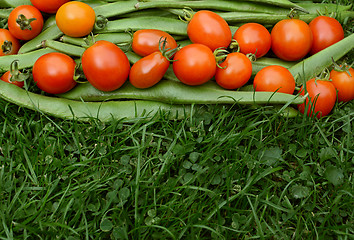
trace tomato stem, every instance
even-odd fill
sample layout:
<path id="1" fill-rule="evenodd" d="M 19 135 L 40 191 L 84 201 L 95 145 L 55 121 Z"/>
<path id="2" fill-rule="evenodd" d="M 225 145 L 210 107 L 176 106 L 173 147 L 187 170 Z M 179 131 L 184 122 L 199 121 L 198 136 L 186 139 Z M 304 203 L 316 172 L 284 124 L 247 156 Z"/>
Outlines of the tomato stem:
<path id="1" fill-rule="evenodd" d="M 108 19 L 102 15 L 98 15 L 96 18 L 95 24 L 94 28 L 100 30 L 105 28 L 108 22 Z"/>
<path id="2" fill-rule="evenodd" d="M 183 17 L 179 16 L 179 19 L 186 23 L 189 23 L 193 17 L 195 13 L 194 12 L 190 7 L 186 7 L 184 8 L 183 9 L 183 15 L 184 13 Z"/>
<path id="3" fill-rule="evenodd" d="M 161 37 L 159 41 L 159 50 L 164 57 L 170 62 L 173 62 L 177 60 L 172 60 L 172 58 L 177 51 L 181 49 L 180 48 L 178 45 L 178 47 L 173 49 L 169 48 L 166 48 L 167 40 L 167 38 L 165 37 Z"/>
<path id="4" fill-rule="evenodd" d="M 292 8 L 289 13 L 288 16 L 289 19 L 299 19 L 300 16 L 299 15 L 298 11 L 296 9 Z"/>
<path id="5" fill-rule="evenodd" d="M 238 42 L 236 41 L 238 40 L 232 39 L 231 44 L 230 42 L 229 49 L 233 52 L 238 52 L 240 51 L 240 47 Z"/>
<path id="6" fill-rule="evenodd" d="M 21 30 L 32 30 L 31 23 L 32 22 L 36 20 L 36 18 L 32 18 L 28 19 L 22 14 L 20 14 L 16 20 L 16 23 L 20 26 Z"/>
<path id="7" fill-rule="evenodd" d="M 346 72 L 351 78 L 352 76 L 349 70 L 353 65 L 354 63 L 353 63 L 349 65 L 347 63 L 341 64 L 343 65 L 338 65 L 335 61 L 333 57 L 331 57 L 333 64 L 334 67 L 333 68 L 335 71 L 340 72 Z"/>
<path id="8" fill-rule="evenodd" d="M 14 60 L 10 65 L 10 74 L 11 72 L 10 82 L 22 82 L 28 79 L 30 75 L 28 74 L 30 73 L 21 73 L 19 70 L 18 64 L 18 60 Z"/>
<path id="9" fill-rule="evenodd" d="M 229 53 L 230 52 L 225 49 L 226 48 L 220 47 L 222 48 L 217 48 L 213 53 L 213 54 L 215 58 L 217 67 L 221 69 L 225 69 L 227 67 L 225 66 L 226 67 L 221 67 L 220 64 L 221 63 L 225 60 Z"/>

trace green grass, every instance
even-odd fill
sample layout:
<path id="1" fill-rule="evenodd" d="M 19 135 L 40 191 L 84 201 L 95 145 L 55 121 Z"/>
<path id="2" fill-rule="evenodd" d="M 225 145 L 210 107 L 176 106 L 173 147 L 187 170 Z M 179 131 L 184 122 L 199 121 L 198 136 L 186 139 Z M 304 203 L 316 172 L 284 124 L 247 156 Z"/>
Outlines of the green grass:
<path id="1" fill-rule="evenodd" d="M 354 102 L 337 104 L 330 115 L 318 120 L 302 116 L 289 119 L 280 116 L 270 107 L 251 108 L 244 106 L 205 106 L 188 119 L 176 121 L 166 120 L 163 115 L 148 121 L 141 120 L 130 124 L 117 120 L 111 123 L 102 123 L 93 119 L 88 123 L 58 119 L 0 100 L 0 239 L 321 239 L 354 239 L 353 209 L 354 131 Z M 346 32 L 353 32 L 352 22 L 346 25 Z M 353 62 L 352 53 L 345 57 Z"/>
<path id="2" fill-rule="evenodd" d="M 337 106 L 331 115 L 320 120 L 309 119 L 303 116 L 292 119 L 280 118 L 268 107 L 252 109 L 243 106 L 225 107 L 211 107 L 203 110 L 197 115 L 182 121 L 167 121 L 162 117 L 152 121 L 140 121 L 133 124 L 126 124 L 120 121 L 104 124 L 93 120 L 90 124 L 56 119 L 1 101 L 1 128 L 0 209 L 0 239 L 198 239 L 350 239 L 354 236 L 353 221 L 353 181 L 352 177 L 354 156 L 353 145 L 353 102 Z"/>

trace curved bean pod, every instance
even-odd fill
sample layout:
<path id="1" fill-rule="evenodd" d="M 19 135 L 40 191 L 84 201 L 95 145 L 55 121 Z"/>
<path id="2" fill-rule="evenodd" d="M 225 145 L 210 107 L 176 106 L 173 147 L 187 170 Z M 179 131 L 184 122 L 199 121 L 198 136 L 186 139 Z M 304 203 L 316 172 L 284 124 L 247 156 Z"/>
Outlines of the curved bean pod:
<path id="1" fill-rule="evenodd" d="M 303 104 L 304 98 L 297 96 L 282 93 L 234 91 L 225 90 L 216 85 L 216 83 L 211 81 L 203 85 L 197 86 L 189 86 L 177 81 L 162 80 L 153 87 L 146 89 L 138 89 L 134 87 L 128 82 L 122 87 L 112 92 L 103 92 L 96 89 L 89 84 L 80 84 L 70 91 L 59 95 L 61 97 L 74 100 L 95 101 L 103 101 L 115 99 L 136 99 L 158 101 L 173 104 L 232 104 L 236 103 L 243 104 L 285 104 L 290 102 L 293 104 Z"/>
<path id="2" fill-rule="evenodd" d="M 41 95 L 29 92 L 12 84 L 0 81 L 0 97 L 10 102 L 45 114 L 64 119 L 76 119 L 80 121 L 89 121 L 93 119 L 99 119 L 100 121 L 107 122 L 114 120 L 131 121 L 135 121 L 141 119 L 151 119 L 161 113 L 169 119 L 182 119 L 189 115 L 193 110 L 190 106 L 176 105 L 170 105 L 165 103 L 150 101 L 118 101 L 96 102 L 88 102 L 71 100 L 60 98 Z"/>
<path id="3" fill-rule="evenodd" d="M 337 61 L 344 56 L 350 51 L 354 48 L 354 32 L 352 34 L 346 37 L 342 40 L 334 44 L 311 56 L 299 62 L 293 66 L 289 68 L 289 70 L 295 78 L 297 84 L 300 85 L 305 81 L 316 76 L 323 71 L 323 69 L 332 65 L 333 63 L 332 58 Z"/>

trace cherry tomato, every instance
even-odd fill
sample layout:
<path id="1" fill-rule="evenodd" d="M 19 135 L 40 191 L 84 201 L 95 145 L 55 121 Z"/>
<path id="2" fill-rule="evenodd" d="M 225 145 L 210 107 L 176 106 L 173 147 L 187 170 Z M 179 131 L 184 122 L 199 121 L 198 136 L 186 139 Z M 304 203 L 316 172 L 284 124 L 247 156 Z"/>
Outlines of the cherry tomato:
<path id="1" fill-rule="evenodd" d="M 173 66 L 173 70 L 177 78 L 182 82 L 188 85 L 200 85 L 208 81 L 215 75 L 216 69 L 216 61 L 213 53 L 210 48 L 202 44 L 190 44 L 182 48 L 175 54 L 174 59 Z"/>
<path id="2" fill-rule="evenodd" d="M 354 99 L 354 72 L 353 68 L 349 68 L 351 69 L 348 69 L 349 73 L 345 71 L 338 71 L 334 69 L 330 72 L 330 78 L 337 91 L 338 99 L 338 101 L 346 102 L 350 101 Z"/>
<path id="3" fill-rule="evenodd" d="M 271 46 L 271 36 L 269 32 L 263 25 L 256 23 L 246 23 L 237 29 L 233 37 L 237 42 L 240 48 L 240 52 L 246 54 L 251 53 L 256 55 L 256 58 L 259 58 L 265 55 L 270 50 Z"/>
<path id="4" fill-rule="evenodd" d="M 129 79 L 131 84 L 137 88 L 147 88 L 151 87 L 159 82 L 162 78 L 166 72 L 170 64 L 169 60 L 165 57 L 164 57 L 160 51 L 152 53 L 149 55 L 142 58 L 135 63 L 133 65 L 130 71 Z"/>
<path id="5" fill-rule="evenodd" d="M 74 60 L 69 56 L 58 52 L 54 52 L 43 55 L 37 59 L 33 66 L 32 71 L 34 81 L 40 89 L 48 93 L 53 94 L 60 94 L 68 91 L 72 89 L 76 85 L 76 81 L 74 80 L 75 68 L 76 64 Z"/>
<path id="6" fill-rule="evenodd" d="M 11 34 L 9 30 L 5 29 L 0 29 L 0 48 L 1 46 L 0 52 L 0 56 L 17 54 L 18 51 L 20 47 L 20 42 Z"/>
<path id="7" fill-rule="evenodd" d="M 132 46 L 132 50 L 137 54 L 141 56 L 145 56 L 149 55 L 154 52 L 159 51 L 159 43 L 161 38 L 166 38 L 166 42 L 165 47 L 167 50 L 168 48 L 173 49 L 177 48 L 177 44 L 175 40 L 171 35 L 166 32 L 160 30 L 154 29 L 143 29 L 141 30 L 135 31 L 133 35 Z"/>
<path id="8" fill-rule="evenodd" d="M 58 10 L 56 14 L 56 23 L 59 29 L 65 34 L 72 37 L 82 37 L 88 35 L 93 29 L 95 22 L 96 17 L 93 8 L 87 4 L 82 2 L 76 1 L 71 1 L 62 5 Z"/>
<path id="9" fill-rule="evenodd" d="M 312 117 L 315 113 L 317 118 L 325 116 L 329 114 L 333 108 L 335 104 L 337 96 L 336 95 L 336 90 L 334 86 L 330 81 L 324 80 L 317 80 L 316 81 L 314 77 L 306 82 L 306 89 L 309 95 L 308 96 L 303 104 L 298 105 L 298 108 L 301 113 L 304 113 L 307 106 L 307 115 Z M 304 95 L 305 93 L 303 86 L 300 90 L 300 95 Z"/>
<path id="10" fill-rule="evenodd" d="M 187 31 L 188 36 L 193 43 L 198 43 L 203 44 L 209 47 L 213 51 L 218 48 L 222 47 L 226 48 L 230 45 L 232 38 L 232 34 L 230 28 L 228 24 L 222 17 L 215 13 L 211 11 L 207 10 L 200 10 L 194 14 L 192 18 L 188 24 Z"/>
<path id="11" fill-rule="evenodd" d="M 0 79 L 5 82 L 7 82 L 15 85 L 22 88 L 24 86 L 24 82 L 22 81 L 13 81 L 11 80 L 11 76 L 12 76 L 10 71 L 5 72 L 3 75 L 2 75 Z"/>
<path id="12" fill-rule="evenodd" d="M 319 16 L 315 18 L 309 23 L 309 26 L 312 32 L 313 36 L 313 41 L 312 46 L 310 52 L 312 54 L 314 54 L 341 40 L 344 38 L 344 31 L 341 24 L 335 19 L 327 16 Z"/>
<path id="13" fill-rule="evenodd" d="M 275 91 L 283 93 L 293 94 L 295 87 L 295 82 L 294 78 L 288 69 L 284 67 L 276 65 L 272 65 L 264 68 L 259 71 L 256 75 L 254 79 L 253 85 L 255 90 L 258 91 L 275 92 Z"/>
<path id="14" fill-rule="evenodd" d="M 60 6 L 69 1 L 70 0 L 35 0 L 31 0 L 32 5 L 41 11 L 47 13 L 51 14 L 56 13 Z"/>
<path id="15" fill-rule="evenodd" d="M 117 89 L 123 85 L 127 79 L 129 74 L 130 68 L 130 64 L 128 59 L 124 52 L 116 45 L 108 41 L 102 40 L 96 42 L 85 51 L 82 56 L 82 65 L 83 71 L 88 81 L 96 88 L 102 91 L 112 91 Z"/>
<path id="16" fill-rule="evenodd" d="M 219 66 L 216 70 L 215 79 L 218 85 L 226 89 L 236 89 L 246 84 L 249 80 L 252 74 L 252 64 L 250 60 L 247 56 L 242 53 L 235 52 L 227 55 L 225 61 L 220 64 L 221 69 Z"/>
<path id="17" fill-rule="evenodd" d="M 274 53 L 280 58 L 287 61 L 296 61 L 301 59 L 306 56 L 309 52 L 311 48 L 313 39 L 311 30 L 307 23 L 301 20 L 297 19 L 286 19 L 280 21 L 276 23 L 271 32 L 271 48 Z"/>
<path id="18" fill-rule="evenodd" d="M 28 40 L 32 39 L 38 35 L 42 31 L 43 25 L 43 17 L 41 13 L 38 9 L 31 5 L 20 5 L 12 10 L 8 18 L 8 28 L 12 35 L 16 38 L 22 40 Z"/>

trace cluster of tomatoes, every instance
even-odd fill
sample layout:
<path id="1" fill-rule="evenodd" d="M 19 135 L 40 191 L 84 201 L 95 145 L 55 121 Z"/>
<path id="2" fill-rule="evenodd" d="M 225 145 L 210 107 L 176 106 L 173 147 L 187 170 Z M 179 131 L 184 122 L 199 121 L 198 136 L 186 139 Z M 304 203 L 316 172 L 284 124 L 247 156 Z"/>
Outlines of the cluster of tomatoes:
<path id="1" fill-rule="evenodd" d="M 82 69 L 86 79 L 96 88 L 102 91 L 112 91 L 118 89 L 128 80 L 137 88 L 149 88 L 161 81 L 171 63 L 176 77 L 185 84 L 194 86 L 203 84 L 214 78 L 217 84 L 226 89 L 234 90 L 241 87 L 250 82 L 252 71 L 251 55 L 257 59 L 266 55 L 270 50 L 279 58 L 286 61 L 298 61 L 309 55 L 318 53 L 325 48 L 343 39 L 344 33 L 341 24 L 333 18 L 325 16 L 316 17 L 310 24 L 295 18 L 279 21 L 270 31 L 262 25 L 257 23 L 247 23 L 237 29 L 233 36 L 227 22 L 216 13 L 208 10 L 201 10 L 190 16 L 187 28 L 187 34 L 192 43 L 181 48 L 177 46 L 175 39 L 169 34 L 160 30 L 152 29 L 139 30 L 134 33 L 132 43 L 132 50 L 142 58 L 131 66 L 125 53 L 116 45 L 108 41 L 101 40 L 94 43 L 86 49 L 81 58 Z M 25 5 L 15 8 L 11 13 L 8 20 L 8 29 L 1 29 L 0 36 L 0 44 L 3 44 L 1 55 L 16 54 L 20 46 L 19 40 L 30 40 L 39 34 L 43 27 L 43 18 L 41 12 L 56 14 L 56 23 L 59 29 L 65 34 L 72 37 L 83 37 L 88 35 L 93 29 L 96 17 L 93 9 L 83 2 L 66 0 L 54 1 L 31 0 L 33 6 Z M 307 102 L 299 106 L 299 110 L 304 113 L 308 109 L 308 115 L 318 111 L 318 117 L 327 115 L 332 109 L 338 97 L 338 101 L 349 101 L 354 99 L 354 88 L 353 69 L 349 68 L 345 71 L 331 70 L 331 81 L 311 79 L 305 84 L 308 95 Z M 35 63 L 32 70 L 33 79 L 41 90 L 51 94 L 59 94 L 71 90 L 77 83 L 75 73 L 76 63 L 70 56 L 57 52 L 42 55 Z M 276 65 L 272 65 L 261 70 L 254 76 L 253 83 L 255 91 L 283 92 L 293 94 L 296 86 L 294 78 L 287 68 Z M 307 108 L 309 100 L 313 107 Z M 304 90 L 300 89 L 300 94 L 304 95 Z M 12 44 L 6 49 L 8 43 Z"/>

